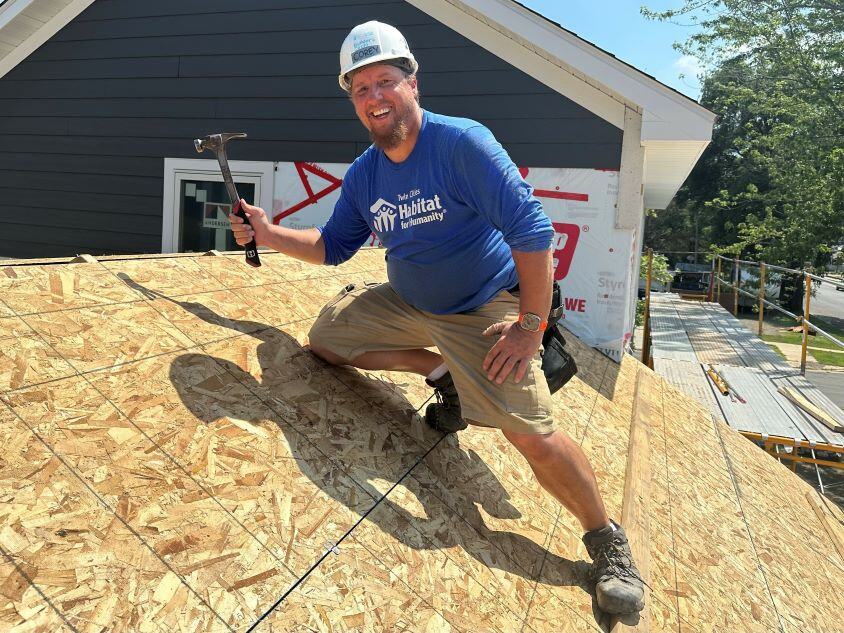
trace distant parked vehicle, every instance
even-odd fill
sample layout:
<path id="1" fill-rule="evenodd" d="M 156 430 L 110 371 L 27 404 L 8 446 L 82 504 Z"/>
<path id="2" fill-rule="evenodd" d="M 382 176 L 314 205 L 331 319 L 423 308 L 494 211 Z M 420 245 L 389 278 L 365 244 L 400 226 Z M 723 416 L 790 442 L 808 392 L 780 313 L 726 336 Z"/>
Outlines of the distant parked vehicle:
<path id="1" fill-rule="evenodd" d="M 679 262 L 671 272 L 673 276 L 671 281 L 665 285 L 653 279 L 651 286 L 651 292 L 673 292 L 685 295 L 699 295 L 704 297 L 708 292 L 711 276 L 711 270 L 709 264 L 694 264 Z M 639 296 L 643 298 L 646 283 L 644 279 L 640 279 L 639 286 Z"/>

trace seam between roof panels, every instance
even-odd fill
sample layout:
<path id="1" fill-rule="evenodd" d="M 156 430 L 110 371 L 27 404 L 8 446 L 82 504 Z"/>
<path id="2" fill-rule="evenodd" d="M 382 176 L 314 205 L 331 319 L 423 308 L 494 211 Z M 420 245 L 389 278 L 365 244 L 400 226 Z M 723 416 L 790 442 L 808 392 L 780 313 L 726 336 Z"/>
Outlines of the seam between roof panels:
<path id="1" fill-rule="evenodd" d="M 719 428 L 718 423 L 713 416 L 710 415 L 710 420 L 714 427 L 720 443 L 730 477 L 736 494 L 736 498 L 741 512 L 742 518 L 756 561 L 757 568 L 762 577 L 775 614 L 776 614 L 780 631 L 785 633 L 785 628 L 781 616 L 779 612 L 765 571 L 760 559 L 756 546 L 754 537 L 747 520 L 742 501 L 742 495 L 739 484 L 734 473 L 732 462 Z"/>
<path id="2" fill-rule="evenodd" d="M 102 506 L 107 510 L 135 537 L 139 540 L 141 544 L 149 550 L 155 558 L 159 560 L 165 568 L 179 578 L 180 582 L 226 626 L 229 631 L 235 632 L 221 615 L 195 590 L 190 585 L 185 578 L 162 557 L 155 550 L 129 523 L 98 494 L 83 476 L 37 432 L 9 403 L 4 402 L 5 406 L 20 422 L 24 424 L 27 428 L 70 473 L 75 478 L 87 489 Z"/>
<path id="3" fill-rule="evenodd" d="M 251 633 L 268 616 L 302 583 L 306 580 L 313 571 L 317 569 L 330 553 L 337 553 L 340 545 L 366 518 L 369 514 L 379 506 L 395 488 L 405 480 L 411 473 L 442 441 L 449 434 L 443 434 L 424 454 L 420 456 L 412 466 L 360 517 L 332 546 L 327 548 L 323 554 L 292 586 L 288 588 L 282 596 L 245 631 Z"/>
<path id="4" fill-rule="evenodd" d="M 662 430 L 664 450 L 664 463 L 666 471 L 666 486 L 668 501 L 669 527 L 671 535 L 672 559 L 672 565 L 674 573 L 674 587 L 675 593 L 673 606 L 677 615 L 678 624 L 678 633 L 681 631 L 681 621 L 679 607 L 679 597 L 676 553 L 676 542 L 674 530 L 672 494 L 668 461 L 668 447 L 666 430 L 665 425 L 665 408 L 664 404 L 665 392 L 664 385 L 661 385 L 660 394 L 661 392 L 660 404 L 662 411 Z"/>
<path id="5" fill-rule="evenodd" d="M 53 603 L 47 595 L 37 586 L 33 580 L 19 564 L 11 553 L 7 552 L 5 548 L 0 543 L 0 554 L 11 564 L 17 572 L 41 597 L 46 603 L 75 633 L 79 633 L 78 630 Z"/>

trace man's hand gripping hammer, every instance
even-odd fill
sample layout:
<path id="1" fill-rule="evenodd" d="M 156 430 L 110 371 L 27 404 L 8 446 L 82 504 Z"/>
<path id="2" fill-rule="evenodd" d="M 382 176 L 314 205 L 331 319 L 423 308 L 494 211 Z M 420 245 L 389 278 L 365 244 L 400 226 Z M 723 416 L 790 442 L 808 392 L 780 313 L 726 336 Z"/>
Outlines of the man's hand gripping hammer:
<path id="1" fill-rule="evenodd" d="M 240 204 L 240 197 L 237 191 L 229 168 L 225 150 L 225 145 L 229 140 L 246 137 L 246 133 L 220 133 L 193 140 L 197 152 L 201 153 L 206 150 L 213 151 L 217 158 L 232 205 L 233 213 L 243 219 L 247 224 L 251 224 Z M 254 239 L 245 246 L 246 262 L 255 268 L 261 266 L 256 243 Z"/>

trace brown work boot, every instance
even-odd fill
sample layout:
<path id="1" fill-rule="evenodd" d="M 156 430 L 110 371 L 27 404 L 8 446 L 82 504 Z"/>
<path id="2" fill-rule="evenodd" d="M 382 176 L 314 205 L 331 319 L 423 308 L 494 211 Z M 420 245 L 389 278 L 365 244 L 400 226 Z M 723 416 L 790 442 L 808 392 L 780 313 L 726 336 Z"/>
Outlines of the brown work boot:
<path id="1" fill-rule="evenodd" d="M 445 433 L 451 433 L 465 429 L 468 425 L 462 418 L 458 394 L 450 373 L 448 372 L 436 380 L 426 379 L 426 383 L 434 389 L 437 401 L 428 405 L 426 409 L 425 418 L 426 423 L 435 430 Z"/>
<path id="2" fill-rule="evenodd" d="M 631 551 L 624 530 L 613 521 L 614 531 L 611 526 L 588 532 L 583 536 L 583 541 L 593 562 L 589 575 L 590 581 L 595 583 L 595 587 L 598 606 L 602 611 L 612 614 L 626 614 L 641 611 L 644 607 L 644 588 L 641 576 L 633 560 Z"/>

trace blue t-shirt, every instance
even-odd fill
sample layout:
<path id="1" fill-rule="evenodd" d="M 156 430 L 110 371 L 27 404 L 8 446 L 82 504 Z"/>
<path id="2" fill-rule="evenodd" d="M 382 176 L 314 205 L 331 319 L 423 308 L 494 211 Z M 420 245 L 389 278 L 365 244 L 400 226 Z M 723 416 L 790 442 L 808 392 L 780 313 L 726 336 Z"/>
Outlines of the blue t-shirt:
<path id="1" fill-rule="evenodd" d="M 412 154 L 402 163 L 394 163 L 380 150 L 371 145 L 350 167 L 344 179 L 340 197 L 327 224 L 320 228 L 325 246 L 325 264 L 337 265 L 349 259 L 374 232 L 386 248 L 387 273 L 392 287 L 409 304 L 434 314 L 451 314 L 479 308 L 504 289 L 511 288 L 519 281 L 510 250 L 534 252 L 550 248 L 554 230 L 529 184 L 525 182 L 509 156 L 487 128 L 477 122 L 423 111 L 422 125 Z"/>

